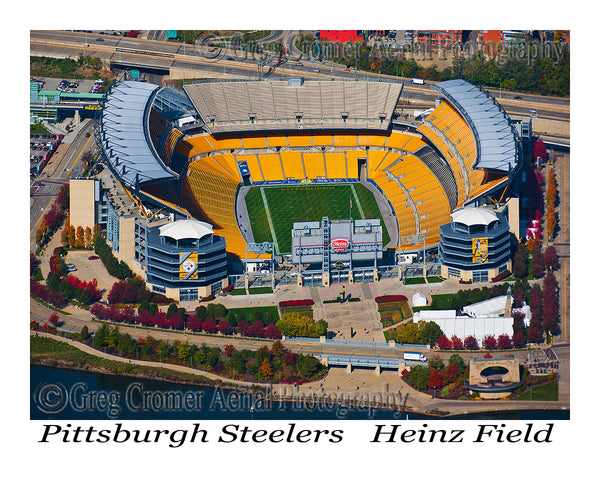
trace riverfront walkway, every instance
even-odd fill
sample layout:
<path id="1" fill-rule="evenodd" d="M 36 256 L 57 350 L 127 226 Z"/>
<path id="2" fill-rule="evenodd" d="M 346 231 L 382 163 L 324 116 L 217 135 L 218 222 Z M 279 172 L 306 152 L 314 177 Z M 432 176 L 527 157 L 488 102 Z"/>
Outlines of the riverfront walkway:
<path id="1" fill-rule="evenodd" d="M 274 398 L 284 398 L 289 400 L 315 398 L 325 401 L 349 401 L 354 404 L 365 405 L 372 402 L 409 411 L 426 414 L 456 415 L 480 412 L 526 410 L 550 410 L 569 409 L 569 400 L 561 397 L 557 402 L 541 401 L 460 401 L 439 399 L 415 390 L 406 384 L 396 372 L 384 371 L 377 375 L 371 370 L 363 370 L 357 369 L 348 375 L 345 368 L 331 367 L 325 379 L 296 386 L 285 384 L 271 384 Z M 267 387 L 269 385 L 228 379 L 208 372 L 179 365 L 125 359 L 99 351 L 79 342 L 43 332 L 31 332 L 31 335 L 43 336 L 67 343 L 85 352 L 98 357 L 119 362 L 149 367 L 161 368 L 200 376 L 237 388 Z"/>

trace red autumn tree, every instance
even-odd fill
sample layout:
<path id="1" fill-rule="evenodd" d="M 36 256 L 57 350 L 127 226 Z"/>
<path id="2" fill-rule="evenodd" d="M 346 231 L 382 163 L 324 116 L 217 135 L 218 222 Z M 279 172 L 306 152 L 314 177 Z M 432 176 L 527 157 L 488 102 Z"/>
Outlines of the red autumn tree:
<path id="1" fill-rule="evenodd" d="M 217 330 L 222 334 L 225 335 L 229 335 L 233 332 L 233 328 L 229 322 L 224 319 L 219 322 L 217 326 Z"/>
<path id="2" fill-rule="evenodd" d="M 463 340 L 455 335 L 453 335 L 451 339 L 452 344 L 452 348 L 455 350 L 461 350 L 464 348 L 463 341 Z"/>
<path id="3" fill-rule="evenodd" d="M 557 252 L 554 246 L 549 246 L 546 250 L 544 254 L 544 264 L 545 268 L 551 271 L 557 269 L 559 266 L 559 261 Z"/>
<path id="4" fill-rule="evenodd" d="M 525 346 L 527 342 L 527 340 L 523 331 L 518 331 L 514 333 L 512 338 L 512 342 L 515 348 L 521 348 Z"/>
<path id="5" fill-rule="evenodd" d="M 507 334 L 502 334 L 498 336 L 498 338 L 497 345 L 499 349 L 509 349 L 512 347 L 512 343 L 510 338 Z"/>
<path id="6" fill-rule="evenodd" d="M 443 382 L 443 377 L 441 373 L 437 370 L 433 368 L 430 368 L 430 372 L 428 384 L 428 387 L 432 388 L 434 387 L 438 388 L 442 386 Z"/>
<path id="7" fill-rule="evenodd" d="M 444 335 L 440 336 L 437 341 L 437 345 L 440 349 L 444 350 L 447 350 L 452 348 L 452 342 Z"/>
<path id="8" fill-rule="evenodd" d="M 464 341 L 464 347 L 469 350 L 477 350 L 479 347 L 477 340 L 474 336 L 467 336 Z"/>
<path id="9" fill-rule="evenodd" d="M 55 312 L 53 312 L 48 319 L 50 323 L 51 323 L 55 326 L 57 326 L 60 320 L 58 314 Z"/>
<path id="10" fill-rule="evenodd" d="M 492 350 L 497 348 L 497 342 L 496 338 L 492 335 L 486 335 L 483 340 L 482 344 L 484 348 Z"/>
<path id="11" fill-rule="evenodd" d="M 213 318 L 209 317 L 202 323 L 202 330 L 203 330 L 209 333 L 216 333 L 217 329 L 217 324 L 215 320 Z"/>

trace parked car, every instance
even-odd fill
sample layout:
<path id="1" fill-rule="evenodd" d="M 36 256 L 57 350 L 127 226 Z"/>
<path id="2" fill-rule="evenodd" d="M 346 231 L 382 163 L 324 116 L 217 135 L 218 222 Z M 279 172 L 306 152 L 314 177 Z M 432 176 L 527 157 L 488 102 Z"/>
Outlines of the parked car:
<path id="1" fill-rule="evenodd" d="M 88 260 L 98 260 L 99 258 L 100 257 L 96 255 L 92 255 L 88 257 Z"/>

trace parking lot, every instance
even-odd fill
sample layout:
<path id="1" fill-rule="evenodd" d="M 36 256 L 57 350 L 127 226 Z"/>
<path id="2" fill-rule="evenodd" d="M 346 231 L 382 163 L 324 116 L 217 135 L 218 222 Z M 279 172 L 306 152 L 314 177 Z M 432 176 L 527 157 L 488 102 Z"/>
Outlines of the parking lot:
<path id="1" fill-rule="evenodd" d="M 42 171 L 63 139 L 63 135 L 49 134 L 30 134 L 30 176 L 32 179 L 37 177 Z"/>
<path id="2" fill-rule="evenodd" d="M 98 288 L 102 293 L 105 300 L 113 285 L 118 279 L 108 274 L 108 273 L 102 262 L 97 256 L 92 250 L 87 250 L 85 251 L 69 251 L 65 258 L 65 263 L 73 264 L 77 269 L 71 273 L 81 280 L 86 281 L 91 281 L 96 278 L 98 284 Z"/>
<path id="3" fill-rule="evenodd" d="M 37 77 L 33 80 L 40 82 L 40 88 L 47 90 L 57 90 L 65 92 L 74 91 L 72 92 L 87 93 L 93 93 L 95 82 L 94 80 L 84 80 L 64 78 L 57 78 Z"/>

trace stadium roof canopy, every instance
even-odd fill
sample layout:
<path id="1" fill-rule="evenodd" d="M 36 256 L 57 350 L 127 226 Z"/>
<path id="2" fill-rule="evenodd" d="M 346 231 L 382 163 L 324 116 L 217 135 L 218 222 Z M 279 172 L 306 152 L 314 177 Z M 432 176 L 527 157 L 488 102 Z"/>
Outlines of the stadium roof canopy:
<path id="1" fill-rule="evenodd" d="M 519 153 L 517 145 L 517 134 L 508 117 L 505 113 L 488 94 L 471 84 L 461 79 L 455 79 L 434 84 L 433 88 L 442 93 L 461 113 L 471 128 L 476 138 L 478 155 L 475 167 L 507 172 L 516 167 L 519 161 Z"/>
<path id="2" fill-rule="evenodd" d="M 199 239 L 207 235 L 215 233 L 211 224 L 193 219 L 183 219 L 185 220 L 180 220 L 161 226 L 159 230 L 161 236 L 167 236 L 176 240 L 187 239 Z"/>
<path id="3" fill-rule="evenodd" d="M 498 220 L 497 214 L 485 208 L 465 207 L 457 210 L 451 214 L 451 218 L 452 222 L 461 223 L 468 226 L 477 225 L 488 225 L 493 222 Z"/>
<path id="4" fill-rule="evenodd" d="M 211 133 L 289 129 L 388 129 L 394 109 L 402 91 L 403 83 L 398 81 L 334 80 L 318 80 L 299 78 L 266 80 L 208 80 L 186 84 L 183 88 Z"/>
<path id="5" fill-rule="evenodd" d="M 101 143 L 107 160 L 111 168 L 119 177 L 123 181 L 131 187 L 144 183 L 152 182 L 162 179 L 178 178 L 177 174 L 165 166 L 154 149 L 148 135 L 148 117 L 147 113 L 151 107 L 152 100 L 159 86 L 143 82 L 125 81 L 118 84 L 109 92 L 102 114 L 102 124 Z"/>

